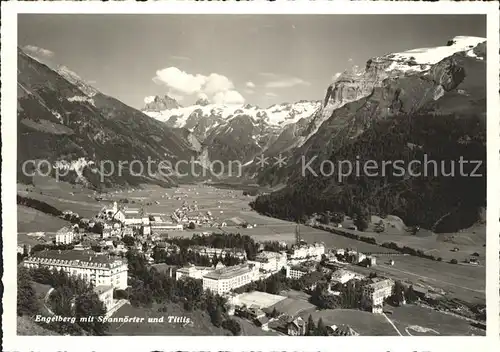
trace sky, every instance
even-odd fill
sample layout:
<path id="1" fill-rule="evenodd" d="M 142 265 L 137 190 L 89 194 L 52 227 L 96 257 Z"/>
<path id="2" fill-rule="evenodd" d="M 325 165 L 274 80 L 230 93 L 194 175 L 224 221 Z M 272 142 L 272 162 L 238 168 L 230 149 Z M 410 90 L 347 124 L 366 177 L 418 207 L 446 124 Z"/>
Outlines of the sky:
<path id="1" fill-rule="evenodd" d="M 486 37 L 486 16 L 472 15 L 189 15 L 169 15 L 23 14 L 18 16 L 18 47 L 50 66 L 65 65 L 102 92 L 112 96 L 135 108 L 143 108 L 145 96 L 169 94 L 183 105 L 193 104 L 198 98 L 205 98 L 214 103 L 248 103 L 262 107 L 301 100 L 322 100 L 333 76 L 354 66 L 364 67 L 368 58 L 416 48 L 442 46 L 451 38 L 461 35 Z"/>

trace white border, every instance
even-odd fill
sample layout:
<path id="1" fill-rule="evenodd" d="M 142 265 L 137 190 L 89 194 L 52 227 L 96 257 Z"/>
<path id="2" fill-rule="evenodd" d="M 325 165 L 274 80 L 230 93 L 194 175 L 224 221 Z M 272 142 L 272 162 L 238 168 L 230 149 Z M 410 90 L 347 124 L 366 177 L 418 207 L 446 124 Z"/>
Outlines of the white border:
<path id="1" fill-rule="evenodd" d="M 498 84 L 499 64 L 498 55 L 499 13 L 497 3 L 469 2 L 464 3 L 450 2 L 342 2 L 342 6 L 334 6 L 333 2 L 307 1 L 258 2 L 161 2 L 137 3 L 126 2 L 2 2 L 1 57 L 2 94 L 1 98 L 2 134 L 2 186 L 3 258 L 8 270 L 4 271 L 3 324 L 4 350 L 50 350 L 70 351 L 85 350 L 146 350 L 218 351 L 223 350 L 268 351 L 334 351 L 451 351 L 455 352 L 486 351 L 498 351 L 500 347 L 499 330 L 499 274 L 498 255 L 500 231 L 498 197 L 500 193 L 497 178 L 499 174 L 499 89 Z M 315 337 L 192 337 L 56 337 L 17 337 L 15 320 L 16 314 L 16 273 L 15 269 L 17 232 L 16 213 L 16 173 L 12 171 L 16 169 L 17 133 L 16 117 L 17 47 L 17 13 L 129 13 L 152 14 L 165 13 L 188 14 L 488 14 L 487 29 L 488 114 L 487 133 L 488 172 L 487 245 L 487 337 L 353 337 L 349 338 Z"/>

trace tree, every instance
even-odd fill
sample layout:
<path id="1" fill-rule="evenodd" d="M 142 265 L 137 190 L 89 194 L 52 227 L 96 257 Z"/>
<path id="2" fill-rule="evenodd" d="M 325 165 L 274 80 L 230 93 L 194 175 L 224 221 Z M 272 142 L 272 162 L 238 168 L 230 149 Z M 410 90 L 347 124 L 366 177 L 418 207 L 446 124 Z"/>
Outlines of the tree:
<path id="1" fill-rule="evenodd" d="M 276 307 L 274 307 L 273 310 L 270 315 L 272 318 L 275 318 L 279 316 L 279 314 L 277 310 L 276 311 Z"/>
<path id="2" fill-rule="evenodd" d="M 222 326 L 223 328 L 228 330 L 232 332 L 234 336 L 235 335 L 239 335 L 241 332 L 241 328 L 240 323 L 233 319 L 228 319 L 224 321 L 223 320 Z"/>
<path id="3" fill-rule="evenodd" d="M 26 315 L 32 316 L 32 315 L 36 314 L 39 308 L 37 299 L 35 291 L 31 283 L 31 278 L 28 272 L 25 268 L 19 268 L 17 278 L 17 313 L 19 316 Z"/>
<path id="4" fill-rule="evenodd" d="M 316 336 L 327 336 L 327 329 L 323 322 L 322 318 L 319 318 L 316 330 Z"/>
<path id="5" fill-rule="evenodd" d="M 359 208 L 355 213 L 355 217 L 353 223 L 357 228 L 360 231 L 364 231 L 368 228 L 370 215 L 368 209 L 365 207 L 359 207 Z"/>
<path id="6" fill-rule="evenodd" d="M 411 285 L 408 289 L 406 293 L 406 298 L 409 303 L 413 303 L 417 301 L 418 300 L 418 296 L 416 294 L 414 290 L 413 285 Z"/>
<path id="7" fill-rule="evenodd" d="M 306 335 L 309 336 L 313 336 L 316 329 L 314 321 L 312 317 L 312 315 L 309 315 L 306 328 Z"/>
<path id="8" fill-rule="evenodd" d="M 211 316 L 211 320 L 213 325 L 220 328 L 223 322 L 223 316 L 222 309 L 218 306 L 213 312 Z"/>
<path id="9" fill-rule="evenodd" d="M 403 303 L 405 299 L 404 294 L 404 287 L 401 282 L 402 281 L 396 281 L 393 290 L 393 300 L 396 305 L 399 305 Z"/>
<path id="10" fill-rule="evenodd" d="M 196 228 L 196 224 L 194 222 L 190 222 L 188 226 L 188 228 L 193 230 L 194 229 Z"/>
<path id="11" fill-rule="evenodd" d="M 106 310 L 103 304 L 95 293 L 86 293 L 86 294 L 76 297 L 75 302 L 75 315 L 80 326 L 85 330 L 92 335 L 102 336 L 106 334 L 106 333 L 109 328 L 109 323 L 102 322 L 95 318 L 94 317 L 94 321 L 82 322 L 81 318 L 104 316 L 106 314 Z"/>
<path id="12" fill-rule="evenodd" d="M 375 226 L 375 232 L 380 233 L 384 232 L 385 230 L 385 222 L 384 224 L 383 220 L 380 220 Z"/>
<path id="13" fill-rule="evenodd" d="M 216 266 L 219 260 L 216 254 L 217 253 L 214 253 L 212 259 L 211 264 L 214 266 Z"/>
<path id="14" fill-rule="evenodd" d="M 457 259 L 451 259 L 450 262 L 452 264 L 458 264 L 458 263 Z"/>
<path id="15" fill-rule="evenodd" d="M 135 238 L 129 235 L 125 235 L 122 239 L 123 243 L 127 246 L 130 247 L 134 245 L 135 243 Z"/>

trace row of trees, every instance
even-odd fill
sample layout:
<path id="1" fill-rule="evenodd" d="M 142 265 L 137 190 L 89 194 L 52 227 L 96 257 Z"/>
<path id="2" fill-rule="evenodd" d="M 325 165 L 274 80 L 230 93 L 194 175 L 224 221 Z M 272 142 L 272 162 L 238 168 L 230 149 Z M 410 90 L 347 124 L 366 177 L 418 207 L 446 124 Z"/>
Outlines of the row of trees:
<path id="1" fill-rule="evenodd" d="M 319 318 L 317 324 L 313 321 L 312 315 L 309 315 L 306 327 L 306 330 L 305 335 L 308 336 L 329 336 L 327 328 L 322 319 L 323 318 Z"/>
<path id="2" fill-rule="evenodd" d="M 153 250 L 153 258 L 156 263 L 165 263 L 170 265 L 185 266 L 189 264 L 193 264 L 199 266 L 215 266 L 219 262 L 227 266 L 232 266 L 240 264 L 244 262 L 244 260 L 227 253 L 223 256 L 222 254 L 218 256 L 215 254 L 211 257 L 199 253 L 195 251 L 188 250 L 188 248 L 182 247 L 178 252 L 170 253 L 161 248 L 155 247 Z"/>
<path id="3" fill-rule="evenodd" d="M 190 238 L 174 238 L 166 240 L 170 243 L 176 244 L 181 248 L 188 248 L 195 245 L 222 249 L 223 248 L 238 248 L 244 250 L 249 260 L 253 260 L 258 252 L 259 246 L 250 236 L 230 233 L 231 234 L 221 234 L 213 233 L 207 236 L 199 235 L 194 235 Z"/>
<path id="4" fill-rule="evenodd" d="M 17 194 L 17 204 L 26 206 L 40 211 L 47 214 L 55 216 L 61 216 L 62 212 L 58 209 L 44 202 L 39 200 L 21 196 Z"/>
<path id="5" fill-rule="evenodd" d="M 396 281 L 393 290 L 393 296 L 389 297 L 388 301 L 397 306 L 406 303 L 415 303 L 418 299 L 418 297 L 414 290 L 413 285 L 407 286 L 403 285 L 401 281 Z"/>

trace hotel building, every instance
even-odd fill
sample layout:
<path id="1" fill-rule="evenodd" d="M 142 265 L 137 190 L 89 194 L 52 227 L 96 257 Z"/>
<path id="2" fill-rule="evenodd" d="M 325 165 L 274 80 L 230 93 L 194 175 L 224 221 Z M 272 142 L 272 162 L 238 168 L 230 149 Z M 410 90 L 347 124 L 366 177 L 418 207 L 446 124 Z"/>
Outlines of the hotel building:
<path id="1" fill-rule="evenodd" d="M 45 267 L 51 270 L 62 270 L 68 274 L 78 276 L 90 282 L 95 286 L 111 286 L 116 289 L 127 289 L 128 269 L 126 261 L 122 259 L 111 258 L 107 255 L 89 251 L 67 250 L 63 251 L 57 250 L 45 250 L 36 253 L 23 261 L 23 266 L 27 268 L 32 268 Z"/>
<path id="2" fill-rule="evenodd" d="M 176 271 L 176 280 L 178 280 L 184 277 L 187 277 L 195 279 L 202 279 L 205 274 L 209 272 L 214 270 L 213 267 L 204 267 L 191 265 L 186 267 L 181 268 Z"/>
<path id="3" fill-rule="evenodd" d="M 391 280 L 389 278 L 366 285 L 363 289 L 362 298 L 362 303 L 364 307 L 370 309 L 374 313 L 382 313 L 383 309 L 384 300 L 392 295 L 394 284 L 395 283 Z"/>
<path id="4" fill-rule="evenodd" d="M 320 261 L 324 253 L 325 255 L 325 248 L 324 244 L 320 243 L 313 243 L 315 244 L 296 245 L 292 247 L 291 252 L 288 259 L 294 264 L 298 262 L 312 260 Z"/>
<path id="5" fill-rule="evenodd" d="M 233 289 L 243 286 L 251 282 L 254 277 L 254 274 L 251 268 L 246 264 L 221 268 L 211 271 L 203 276 L 203 289 L 212 291 L 221 295 L 230 291 Z"/>
<path id="6" fill-rule="evenodd" d="M 57 231 L 55 238 L 56 244 L 71 244 L 75 239 L 75 235 L 72 229 L 71 229 L 67 227 L 64 227 Z"/>
<path id="7" fill-rule="evenodd" d="M 267 272 L 275 272 L 279 271 L 284 267 L 286 267 L 287 263 L 287 255 L 284 253 L 274 252 L 268 251 L 264 251 L 257 254 L 256 258 L 252 261 L 248 261 L 249 264 L 255 264 L 256 268 Z"/>

